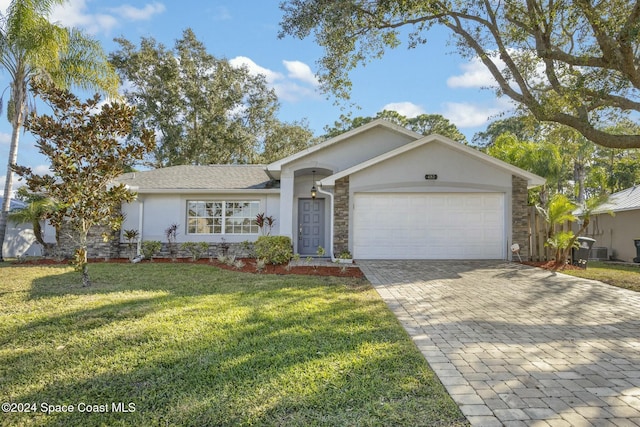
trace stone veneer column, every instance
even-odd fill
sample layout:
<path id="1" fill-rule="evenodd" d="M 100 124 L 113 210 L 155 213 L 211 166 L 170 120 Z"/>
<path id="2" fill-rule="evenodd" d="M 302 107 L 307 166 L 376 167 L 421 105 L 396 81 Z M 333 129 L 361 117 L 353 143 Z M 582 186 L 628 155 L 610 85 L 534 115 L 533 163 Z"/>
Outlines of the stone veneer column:
<path id="1" fill-rule="evenodd" d="M 348 227 L 349 221 L 349 177 L 347 176 L 336 181 L 334 191 L 334 237 L 333 244 L 334 256 L 338 257 L 341 252 L 348 250 L 349 238 L 349 231 Z"/>
<path id="2" fill-rule="evenodd" d="M 512 178 L 512 243 L 517 243 L 520 247 L 520 255 L 523 260 L 527 260 L 530 254 L 529 241 L 528 199 L 527 180 L 513 175 Z"/>

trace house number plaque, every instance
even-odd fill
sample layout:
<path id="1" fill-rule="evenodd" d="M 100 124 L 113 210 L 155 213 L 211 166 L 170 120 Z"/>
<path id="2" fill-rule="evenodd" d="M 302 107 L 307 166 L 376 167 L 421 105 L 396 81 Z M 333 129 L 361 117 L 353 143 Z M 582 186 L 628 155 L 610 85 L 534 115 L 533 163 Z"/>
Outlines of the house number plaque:
<path id="1" fill-rule="evenodd" d="M 426 174 L 425 177 L 426 180 L 437 180 L 438 176 L 437 174 Z"/>

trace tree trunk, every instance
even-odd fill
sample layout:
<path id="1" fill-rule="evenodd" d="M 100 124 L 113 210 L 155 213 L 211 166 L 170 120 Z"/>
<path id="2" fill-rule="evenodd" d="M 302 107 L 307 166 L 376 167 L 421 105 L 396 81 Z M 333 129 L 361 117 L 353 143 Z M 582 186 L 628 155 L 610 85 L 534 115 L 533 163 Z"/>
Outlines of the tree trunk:
<path id="1" fill-rule="evenodd" d="M 82 221 L 82 224 L 78 231 L 79 231 L 79 246 L 76 252 L 76 258 L 75 260 L 77 269 L 81 270 L 82 274 L 82 287 L 89 287 L 91 283 L 88 270 L 87 247 L 88 235 L 89 230 L 84 221 Z"/>
<path id="2" fill-rule="evenodd" d="M 585 188 L 585 182 L 586 174 L 584 161 L 580 157 L 574 161 L 574 180 L 578 188 L 577 200 L 578 204 L 583 205 L 586 199 Z"/>
<path id="3" fill-rule="evenodd" d="M 12 167 L 17 161 L 18 148 L 20 132 L 23 124 L 22 109 L 16 112 L 17 115 L 13 124 L 12 135 L 7 165 L 7 169 L 5 181 L 5 186 L 3 194 L 4 200 L 3 198 L 2 210 L 0 213 L 0 262 L 4 261 L 3 247 L 6 235 L 7 227 L 7 216 L 9 212 L 12 193 L 13 181 L 13 175 Z"/>
<path id="4" fill-rule="evenodd" d="M 84 252 L 84 261 L 82 265 L 82 279 L 83 287 L 88 287 L 92 284 L 91 283 L 88 270 L 88 264 L 86 256 L 86 249 Z"/>

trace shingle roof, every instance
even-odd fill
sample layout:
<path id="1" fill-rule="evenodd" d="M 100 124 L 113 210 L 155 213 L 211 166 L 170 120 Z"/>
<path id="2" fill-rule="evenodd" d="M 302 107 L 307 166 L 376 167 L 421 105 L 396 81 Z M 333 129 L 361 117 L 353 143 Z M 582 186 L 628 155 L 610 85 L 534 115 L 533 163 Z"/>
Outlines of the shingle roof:
<path id="1" fill-rule="evenodd" d="M 263 165 L 181 165 L 152 170 L 127 173 L 117 178 L 116 182 L 125 184 L 134 188 L 138 193 L 147 190 L 241 190 L 273 188 L 274 184 L 265 173 Z"/>
<path id="2" fill-rule="evenodd" d="M 611 211 L 616 212 L 629 210 L 640 209 L 640 184 L 627 189 L 610 195 L 607 203 L 606 203 L 596 210 L 596 213 Z"/>
<path id="3" fill-rule="evenodd" d="M 19 209 L 26 207 L 26 203 L 23 202 L 19 200 L 15 199 L 11 198 L 13 199 L 10 199 L 10 210 Z M 1 195 L 0 198 L 0 207 L 3 203 L 4 199 Z"/>

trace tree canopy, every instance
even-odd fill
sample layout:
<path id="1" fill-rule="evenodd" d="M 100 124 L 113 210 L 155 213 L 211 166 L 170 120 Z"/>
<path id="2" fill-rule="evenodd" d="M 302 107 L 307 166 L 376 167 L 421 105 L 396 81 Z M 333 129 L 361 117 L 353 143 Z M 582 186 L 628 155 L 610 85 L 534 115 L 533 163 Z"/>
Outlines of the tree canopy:
<path id="1" fill-rule="evenodd" d="M 400 114 L 396 111 L 388 110 L 379 111 L 375 116 L 361 117 L 353 117 L 341 116 L 340 121 L 335 122 L 333 127 L 325 127 L 325 138 L 333 137 L 366 124 L 374 120 L 382 118 L 420 134 L 425 135 L 434 134 L 439 134 L 447 137 L 455 141 L 466 144 L 466 138 L 453 123 L 441 115 L 437 114 L 421 114 L 415 117 L 409 118 Z"/>
<path id="2" fill-rule="evenodd" d="M 495 2 L 487 0 L 417 1 L 390 0 L 386 1 L 348 0 L 337 2 L 322 0 L 288 0 L 280 3 L 284 14 L 281 24 L 281 37 L 288 35 L 304 38 L 312 35 L 325 52 L 320 61 L 319 78 L 323 89 L 341 98 L 348 98 L 351 85 L 348 72 L 372 59 L 382 57 L 385 50 L 400 47 L 406 27 L 409 31 L 405 41 L 410 48 L 426 42 L 428 31 L 433 25 L 443 25 L 451 31 L 458 52 L 463 56 L 479 58 L 497 82 L 498 93 L 506 95 L 528 109 L 538 120 L 556 122 L 575 129 L 592 142 L 610 148 L 640 148 L 640 134 L 616 134 L 605 129 L 612 118 L 640 112 L 640 64 L 638 60 L 640 45 L 640 1 L 621 0 L 593 2 L 585 0 L 510 0 Z"/>
<path id="3" fill-rule="evenodd" d="M 122 48 L 109 56 L 121 77 L 130 84 L 125 90 L 127 100 L 138 107 L 134 128 L 141 126 L 155 129 L 159 137 L 150 163 L 157 167 L 185 164 L 243 163 L 256 163 L 273 155 L 264 152 L 265 144 L 272 147 L 273 133 L 280 134 L 288 127 L 288 139 L 297 138 L 291 147 L 307 146 L 310 142 L 312 134 L 304 123 L 285 124 L 278 121 L 276 117 L 279 105 L 275 92 L 269 88 L 263 75 L 253 75 L 246 67 L 234 67 L 225 59 L 219 59 L 208 53 L 203 43 L 199 41 L 191 29 L 186 29 L 170 50 L 152 38 L 142 38 L 139 47 L 124 38 L 115 39 Z M 277 151 L 281 152 L 288 147 L 279 147 Z"/>
<path id="4" fill-rule="evenodd" d="M 551 194 L 556 193 L 565 194 L 581 205 L 589 199 L 607 192 L 618 192 L 640 183 L 640 149 L 612 149 L 598 146 L 573 129 L 568 127 L 552 123 L 542 124 L 528 118 L 522 118 L 520 126 L 512 119 L 498 120 L 488 125 L 487 131 L 476 134 L 473 140 L 486 142 L 484 149 L 490 155 L 547 178 L 547 189 Z M 637 125 L 627 120 L 622 120 L 613 128 L 606 131 L 631 134 L 640 131 Z"/>

